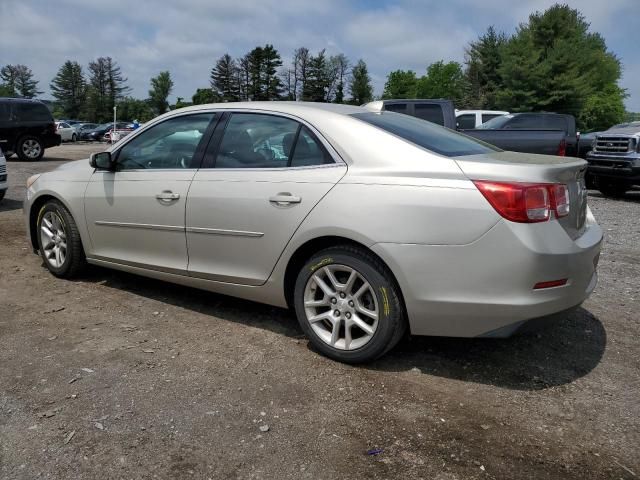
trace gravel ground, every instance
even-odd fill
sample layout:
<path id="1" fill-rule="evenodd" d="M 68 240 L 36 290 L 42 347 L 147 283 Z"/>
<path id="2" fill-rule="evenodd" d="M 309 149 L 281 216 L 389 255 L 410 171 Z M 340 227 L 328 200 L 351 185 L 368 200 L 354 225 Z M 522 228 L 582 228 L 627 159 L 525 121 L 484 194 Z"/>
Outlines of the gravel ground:
<path id="1" fill-rule="evenodd" d="M 52 148 L 39 163 L 8 162 L 11 187 L 0 207 L 0 372 L 0 479 L 69 478 L 103 479 L 192 478 L 286 478 L 519 479 L 630 479 L 640 477 L 640 401 L 638 339 L 640 335 L 640 190 L 621 200 L 608 200 L 590 191 L 591 208 L 607 234 L 600 265 L 600 287 L 578 312 L 541 332 L 502 340 L 408 338 L 378 363 L 354 368 L 319 357 L 308 345 L 290 312 L 262 305 L 97 268 L 78 281 L 63 281 L 49 275 L 26 242 L 21 209 L 24 180 L 32 173 L 50 170 L 71 159 L 83 158 L 100 147 L 76 144 Z M 367 455 L 370 449 L 382 449 L 378 455 Z"/>

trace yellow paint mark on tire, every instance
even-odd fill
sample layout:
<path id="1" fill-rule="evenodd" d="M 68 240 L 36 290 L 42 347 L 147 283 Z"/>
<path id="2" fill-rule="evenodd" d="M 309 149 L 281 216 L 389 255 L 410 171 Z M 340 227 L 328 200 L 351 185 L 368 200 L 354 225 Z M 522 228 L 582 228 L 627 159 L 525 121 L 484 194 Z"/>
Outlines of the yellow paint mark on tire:
<path id="1" fill-rule="evenodd" d="M 385 287 L 380 287 L 381 295 L 382 293 L 383 308 L 383 312 L 385 316 L 389 316 L 390 312 L 390 306 L 386 289 Z"/>
<path id="2" fill-rule="evenodd" d="M 327 265 L 333 263 L 333 259 L 329 257 L 327 257 L 315 264 L 310 267 L 310 271 L 313 272 L 317 270 L 319 268 Z"/>

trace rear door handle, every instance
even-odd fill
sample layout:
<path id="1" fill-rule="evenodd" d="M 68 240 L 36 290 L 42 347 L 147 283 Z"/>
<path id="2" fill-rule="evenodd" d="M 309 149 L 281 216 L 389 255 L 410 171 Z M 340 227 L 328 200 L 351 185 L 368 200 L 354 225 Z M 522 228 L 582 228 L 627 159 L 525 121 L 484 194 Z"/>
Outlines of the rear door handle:
<path id="1" fill-rule="evenodd" d="M 176 200 L 180 198 L 180 194 L 171 192 L 172 191 L 164 191 L 161 193 L 156 195 L 156 199 L 163 201 L 169 201 Z"/>
<path id="2" fill-rule="evenodd" d="M 269 197 L 269 201 L 276 204 L 281 205 L 285 205 L 297 203 L 301 203 L 301 197 L 292 195 L 291 193 L 285 192 L 281 192 L 276 195 Z"/>

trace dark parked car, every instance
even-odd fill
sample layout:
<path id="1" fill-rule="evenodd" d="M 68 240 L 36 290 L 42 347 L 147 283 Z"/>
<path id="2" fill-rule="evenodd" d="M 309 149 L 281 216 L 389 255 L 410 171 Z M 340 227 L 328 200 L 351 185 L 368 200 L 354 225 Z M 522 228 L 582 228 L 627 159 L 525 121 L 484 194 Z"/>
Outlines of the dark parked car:
<path id="1" fill-rule="evenodd" d="M 574 117 L 570 115 L 550 113 L 514 113 L 495 118 L 483 124 L 476 129 L 461 131 L 466 134 L 484 141 L 505 150 L 530 153 L 565 156 L 576 156 L 578 152 L 578 140 Z"/>
<path id="2" fill-rule="evenodd" d="M 60 145 L 61 137 L 56 132 L 56 125 L 49 109 L 41 102 L 37 100 L 0 97 L 0 147 L 8 157 L 15 152 L 21 160 L 37 160 L 41 159 L 46 148 Z"/>
<path id="3" fill-rule="evenodd" d="M 106 133 L 111 131 L 113 127 L 113 122 L 102 124 L 91 130 L 86 130 L 82 132 L 80 136 L 80 140 L 97 141 L 102 141 Z M 116 129 L 126 129 L 131 124 L 127 122 L 116 122 Z"/>

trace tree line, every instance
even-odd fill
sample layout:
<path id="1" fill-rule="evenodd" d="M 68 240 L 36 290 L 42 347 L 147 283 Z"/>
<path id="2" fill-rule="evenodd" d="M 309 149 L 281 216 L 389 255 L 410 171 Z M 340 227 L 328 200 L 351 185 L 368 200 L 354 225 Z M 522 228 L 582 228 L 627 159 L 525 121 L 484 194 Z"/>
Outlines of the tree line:
<path id="1" fill-rule="evenodd" d="M 529 111 L 545 111 L 573 114 L 582 130 L 601 130 L 634 116 L 625 112 L 623 103 L 626 93 L 618 84 L 622 71 L 619 59 L 607 49 L 605 41 L 600 34 L 589 31 L 589 25 L 580 12 L 565 5 L 554 5 L 545 11 L 531 14 L 527 22 L 521 24 L 513 35 L 509 36 L 490 27 L 466 48 L 464 64 L 440 61 L 430 65 L 423 76 L 418 77 L 412 70 L 396 70 L 388 75 L 382 98 L 448 98 L 455 101 L 457 108 L 508 110 L 512 112 Z"/>
<path id="2" fill-rule="evenodd" d="M 634 115 L 626 113 L 623 102 L 627 92 L 618 85 L 622 71 L 619 59 L 609 51 L 601 35 L 590 31 L 589 25 L 580 12 L 565 5 L 555 5 L 543 12 L 535 12 L 509 36 L 491 27 L 466 47 L 464 63 L 440 60 L 429 65 L 422 76 L 411 70 L 394 70 L 387 75 L 382 98 L 445 98 L 453 100 L 457 108 L 494 109 L 512 111 L 550 111 L 573 114 L 581 130 L 603 129 Z M 314 52 L 305 47 L 297 48 L 286 63 L 272 43 L 254 48 L 237 59 L 226 53 L 216 60 L 210 72 L 209 85 L 196 91 L 189 102 L 180 97 L 170 106 L 168 100 L 174 85 L 168 70 L 151 79 L 148 98 L 143 100 L 132 98 L 121 69 L 111 57 L 100 57 L 89 63 L 86 73 L 78 62 L 67 60 L 50 83 L 50 89 L 55 99 L 54 115 L 60 118 L 82 118 L 100 122 L 112 119 L 114 106 L 118 106 L 119 117 L 125 120 L 139 119 L 145 121 L 172 108 L 195 104 L 232 101 L 285 100 L 363 104 L 373 99 L 373 88 L 366 63 L 361 59 L 353 64 L 344 54 L 328 55 L 324 49 Z M 31 98 L 41 93 L 30 69 L 24 65 L 6 65 L 0 69 L 0 96 L 19 96 Z"/>

